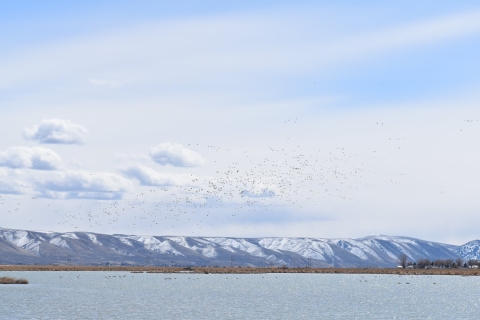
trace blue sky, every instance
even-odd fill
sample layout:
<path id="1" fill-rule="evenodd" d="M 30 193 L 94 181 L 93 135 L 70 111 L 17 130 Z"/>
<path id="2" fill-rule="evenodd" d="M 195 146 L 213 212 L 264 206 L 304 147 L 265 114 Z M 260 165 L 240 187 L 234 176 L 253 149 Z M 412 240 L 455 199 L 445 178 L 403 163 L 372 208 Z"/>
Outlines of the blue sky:
<path id="1" fill-rule="evenodd" d="M 387 3 L 378 1 L 358 2 L 237 2 L 83 1 L 78 3 L 25 1 L 4 4 L 0 14 L 0 55 L 0 187 L 5 227 L 127 233 L 228 236 L 289 236 L 356 237 L 376 233 L 413 236 L 458 243 L 480 237 L 472 226 L 479 221 L 475 214 L 480 205 L 474 191 L 480 175 L 478 141 L 480 112 L 478 106 L 480 35 L 480 7 L 474 1 L 455 3 L 444 1 Z M 122 209 L 114 218 L 104 210 L 109 206 Z M 130 205 L 144 196 L 140 206 Z"/>
<path id="2" fill-rule="evenodd" d="M 9 57 L 30 50 L 103 34 L 110 34 L 143 25 L 177 21 L 216 20 L 228 17 L 260 20 L 264 17 L 275 20 L 286 19 L 287 26 L 276 32 L 275 26 L 259 25 L 258 34 L 252 36 L 254 44 L 265 40 L 273 45 L 289 47 L 289 43 L 311 43 L 321 39 L 348 38 L 352 34 L 372 34 L 416 23 L 475 11 L 474 2 L 465 2 L 461 5 L 435 2 L 426 2 L 420 5 L 414 2 L 403 2 L 394 6 L 373 2 L 358 4 L 348 1 L 336 6 L 314 2 L 306 2 L 294 6 L 286 2 L 264 2 L 260 4 L 245 2 L 222 4 L 214 2 L 184 2 L 172 4 L 171 2 L 145 1 L 137 3 L 100 1 L 69 4 L 53 1 L 43 2 L 8 3 L 1 20 L 5 30 L 0 39 L 3 44 L 3 56 Z M 271 70 L 266 74 L 258 73 L 275 88 L 265 88 L 258 94 L 278 97 L 279 91 L 286 96 L 282 98 L 331 93 L 350 97 L 356 101 L 388 101 L 404 97 L 435 97 L 439 90 L 454 93 L 474 82 L 478 73 L 478 64 L 476 58 L 478 51 L 478 34 L 473 33 L 468 36 L 448 37 L 444 40 L 386 50 L 374 55 L 361 58 L 361 63 L 346 61 L 346 66 L 337 66 L 334 73 L 320 74 L 313 64 L 310 69 L 278 70 L 279 76 L 274 78 Z M 316 81 L 318 86 L 305 86 L 307 80 Z M 245 88 L 255 92 L 256 88 Z"/>

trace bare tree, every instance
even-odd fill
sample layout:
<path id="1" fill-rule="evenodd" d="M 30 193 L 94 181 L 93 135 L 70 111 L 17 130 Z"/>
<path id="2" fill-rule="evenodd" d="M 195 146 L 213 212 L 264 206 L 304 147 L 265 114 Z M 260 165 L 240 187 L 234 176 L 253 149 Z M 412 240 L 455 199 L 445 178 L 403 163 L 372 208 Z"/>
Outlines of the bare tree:
<path id="1" fill-rule="evenodd" d="M 426 258 L 422 258 L 417 261 L 417 267 L 421 269 L 423 269 L 428 266 L 430 266 L 431 262 L 430 260 Z"/>
<path id="2" fill-rule="evenodd" d="M 455 261 L 457 268 L 463 267 L 462 266 L 464 262 L 463 259 L 459 257 L 459 259 L 458 257 Z"/>
<path id="3" fill-rule="evenodd" d="M 450 259 L 446 259 L 444 262 L 445 267 L 450 268 L 452 268 L 454 264 L 454 260 Z"/>
<path id="4" fill-rule="evenodd" d="M 440 259 L 436 259 L 434 262 L 434 265 L 438 267 L 442 267 L 445 266 L 445 260 Z"/>
<path id="5" fill-rule="evenodd" d="M 398 257 L 398 261 L 399 265 L 403 267 L 404 268 L 408 267 L 407 266 L 407 260 L 408 258 L 406 254 L 400 254 Z"/>
<path id="6" fill-rule="evenodd" d="M 476 265 L 478 265 L 478 260 L 474 259 L 470 259 L 468 262 L 468 264 L 470 267 Z"/>

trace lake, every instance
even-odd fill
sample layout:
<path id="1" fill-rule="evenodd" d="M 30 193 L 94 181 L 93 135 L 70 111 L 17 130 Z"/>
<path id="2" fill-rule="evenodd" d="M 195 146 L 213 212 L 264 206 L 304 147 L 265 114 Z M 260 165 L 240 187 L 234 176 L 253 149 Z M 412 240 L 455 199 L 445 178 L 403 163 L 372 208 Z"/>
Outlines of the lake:
<path id="1" fill-rule="evenodd" d="M 442 276 L 320 274 L 226 274 L 156 274 L 120 272 L 0 272 L 0 276 L 23 277 L 29 280 L 29 285 L 0 285 L 0 319 L 304 319 L 478 319 L 480 310 L 480 277 Z"/>

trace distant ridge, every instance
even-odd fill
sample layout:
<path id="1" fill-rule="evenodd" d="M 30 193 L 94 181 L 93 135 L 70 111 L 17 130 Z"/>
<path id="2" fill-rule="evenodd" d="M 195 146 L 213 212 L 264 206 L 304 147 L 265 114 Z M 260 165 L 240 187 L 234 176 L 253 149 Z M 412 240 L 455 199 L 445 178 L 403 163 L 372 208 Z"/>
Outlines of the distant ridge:
<path id="1" fill-rule="evenodd" d="M 428 241 L 407 237 L 397 236 L 375 235 L 357 239 L 343 238 L 328 239 L 324 238 L 265 237 L 259 238 L 209 237 L 157 236 L 130 235 L 116 234 L 112 235 L 84 232 L 69 232 L 63 233 L 43 231 L 34 231 L 0 228 L 0 264 L 80 264 L 89 265 L 112 264 L 137 265 L 187 265 L 200 266 L 204 265 L 278 266 L 286 265 L 290 267 L 311 265 L 313 267 L 394 267 L 400 254 L 406 254 L 411 262 L 425 257 L 431 260 L 442 259 L 480 259 L 480 240 L 475 240 L 459 246 Z"/>

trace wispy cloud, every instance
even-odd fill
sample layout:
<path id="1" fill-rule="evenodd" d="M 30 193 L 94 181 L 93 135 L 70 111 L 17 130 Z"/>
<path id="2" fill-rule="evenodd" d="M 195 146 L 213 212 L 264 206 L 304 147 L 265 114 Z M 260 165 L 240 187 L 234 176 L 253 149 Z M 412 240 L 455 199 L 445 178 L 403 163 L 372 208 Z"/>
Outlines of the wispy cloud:
<path id="1" fill-rule="evenodd" d="M 387 27 L 383 30 L 351 35 L 340 39 L 336 41 L 324 43 L 310 47 L 307 51 L 306 61 L 310 61 L 316 57 L 320 61 L 328 64 L 352 61 L 387 53 L 393 50 L 399 50 L 432 45 L 440 42 L 480 33 L 480 11 L 463 13 L 427 19 L 394 26 Z"/>
<path id="2" fill-rule="evenodd" d="M 0 64 L 0 88 L 15 86 L 21 83 L 56 78 L 60 79 L 73 74 L 77 77 L 100 72 L 105 74 L 115 70 L 129 74 L 137 70 L 145 80 L 157 83 L 184 83 L 218 81 L 231 74 L 256 74 L 265 69 L 297 74 L 376 56 L 396 50 L 427 46 L 437 43 L 480 33 L 480 11 L 473 11 L 384 26 L 382 31 L 366 31 L 337 35 L 334 30 L 327 34 L 306 29 L 308 24 L 296 26 L 281 24 L 291 14 L 283 12 L 267 15 L 241 15 L 212 19 L 174 20 L 167 23 L 153 23 L 138 26 L 111 33 L 76 39 L 55 45 L 41 48 L 11 58 Z M 91 84 L 115 88 L 129 84 L 132 80 L 86 76 Z M 306 40 L 297 39 L 294 34 L 307 34 Z M 265 28 L 265 20 L 276 28 Z M 277 34 L 283 34 L 287 38 L 279 38 Z"/>

